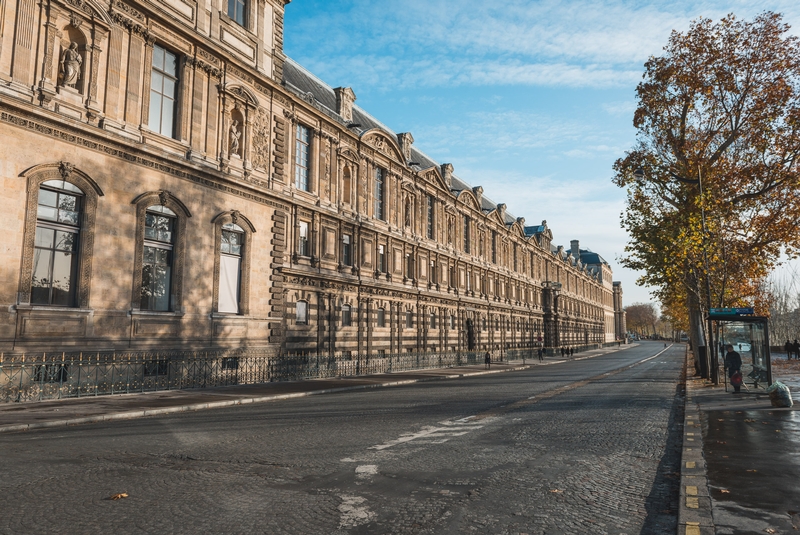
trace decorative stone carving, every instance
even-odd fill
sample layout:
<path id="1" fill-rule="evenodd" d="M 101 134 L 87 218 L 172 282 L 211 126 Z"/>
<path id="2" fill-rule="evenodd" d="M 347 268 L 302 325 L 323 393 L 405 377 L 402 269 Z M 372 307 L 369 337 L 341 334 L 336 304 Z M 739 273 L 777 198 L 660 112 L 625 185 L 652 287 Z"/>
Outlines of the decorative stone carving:
<path id="1" fill-rule="evenodd" d="M 268 164 L 269 138 L 269 122 L 267 114 L 263 109 L 259 108 L 253 119 L 252 130 L 252 149 L 251 156 L 254 168 L 266 168 Z"/>
<path id="2" fill-rule="evenodd" d="M 452 188 L 452 178 L 454 169 L 453 165 L 449 163 L 446 163 L 441 165 L 441 170 L 444 181 L 448 188 Z"/>
<path id="3" fill-rule="evenodd" d="M 68 180 L 74 169 L 75 168 L 74 164 L 62 160 L 59 164 L 59 172 L 63 180 Z"/>
<path id="4" fill-rule="evenodd" d="M 240 150 L 240 145 L 239 141 L 241 137 L 241 131 L 238 125 L 238 121 L 234 119 L 231 124 L 229 132 L 229 155 L 234 156 L 241 157 Z"/>
<path id="5" fill-rule="evenodd" d="M 61 85 L 68 87 L 75 88 L 81 74 L 83 59 L 78 49 L 78 44 L 75 42 L 71 42 L 68 48 L 62 54 L 60 62 L 61 68 Z"/>
<path id="6" fill-rule="evenodd" d="M 397 137 L 406 163 L 411 162 L 411 147 L 414 141 L 414 139 L 411 133 L 401 133 L 397 135 Z"/>
<path id="7" fill-rule="evenodd" d="M 341 116 L 344 121 L 349 122 L 353 121 L 353 104 L 357 97 L 350 87 L 339 87 L 334 89 L 336 97 L 336 112 Z"/>

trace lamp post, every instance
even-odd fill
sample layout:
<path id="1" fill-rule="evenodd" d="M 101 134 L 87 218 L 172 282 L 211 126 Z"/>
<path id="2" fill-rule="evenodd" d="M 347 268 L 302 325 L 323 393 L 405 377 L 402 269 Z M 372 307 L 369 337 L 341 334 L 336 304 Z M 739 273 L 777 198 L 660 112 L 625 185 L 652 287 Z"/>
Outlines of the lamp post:
<path id="1" fill-rule="evenodd" d="M 712 303 L 709 276 L 710 275 L 707 254 L 706 238 L 707 232 L 703 198 L 703 193 L 702 172 L 698 166 L 698 180 L 682 177 L 666 169 L 665 170 L 672 178 L 680 182 L 698 185 L 700 197 L 701 222 L 702 234 L 702 254 L 705 271 L 705 283 L 707 314 L 710 313 Z M 710 374 L 710 378 L 715 385 L 719 383 L 718 357 L 717 357 L 714 345 L 712 325 L 712 320 L 708 316 L 707 321 L 707 361 L 706 368 Z M 645 174 L 644 170 L 639 167 L 633 173 L 635 180 L 640 184 L 644 183 Z"/>
<path id="2" fill-rule="evenodd" d="M 547 292 L 547 298 L 546 302 L 544 334 L 545 334 L 544 347 L 559 347 L 557 296 L 562 287 L 561 282 L 549 281 L 543 281 L 542 286 Z"/>

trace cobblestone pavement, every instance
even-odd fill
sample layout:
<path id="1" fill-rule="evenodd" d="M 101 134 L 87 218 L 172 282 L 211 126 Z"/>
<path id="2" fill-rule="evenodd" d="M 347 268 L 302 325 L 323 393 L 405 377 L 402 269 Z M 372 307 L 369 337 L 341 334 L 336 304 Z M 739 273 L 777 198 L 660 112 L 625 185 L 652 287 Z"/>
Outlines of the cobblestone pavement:
<path id="1" fill-rule="evenodd" d="M 200 533 L 340 534 L 348 533 L 651 534 L 676 533 L 682 411 L 679 382 L 684 348 L 662 351 L 661 343 L 644 345 L 605 356 L 525 371 L 374 391 L 353 392 L 164 417 L 0 436 L 2 459 L 0 533 Z M 108 499 L 119 492 L 129 496 L 118 500 Z"/>

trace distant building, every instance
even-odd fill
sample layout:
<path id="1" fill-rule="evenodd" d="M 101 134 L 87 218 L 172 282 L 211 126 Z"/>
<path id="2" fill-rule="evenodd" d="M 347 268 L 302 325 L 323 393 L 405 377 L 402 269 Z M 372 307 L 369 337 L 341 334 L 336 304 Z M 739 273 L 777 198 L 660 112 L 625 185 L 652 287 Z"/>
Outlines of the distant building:
<path id="1" fill-rule="evenodd" d="M 181 1 L 48 0 L 43 4 L 14 0 L 0 5 L 0 113 L 3 248 L 0 253 L 0 348 L 5 351 L 64 351 L 238 348 L 273 355 L 305 353 L 374 355 L 423 351 L 503 350 L 537 346 L 590 346 L 615 340 L 620 330 L 621 299 L 608 262 L 573 242 L 570 249 L 552 245 L 553 234 L 545 222 L 532 226 L 457 177 L 452 165 L 433 161 L 416 147 L 411 133 L 395 133 L 355 104 L 356 94 L 348 87 L 332 88 L 283 55 L 284 0 Z"/>

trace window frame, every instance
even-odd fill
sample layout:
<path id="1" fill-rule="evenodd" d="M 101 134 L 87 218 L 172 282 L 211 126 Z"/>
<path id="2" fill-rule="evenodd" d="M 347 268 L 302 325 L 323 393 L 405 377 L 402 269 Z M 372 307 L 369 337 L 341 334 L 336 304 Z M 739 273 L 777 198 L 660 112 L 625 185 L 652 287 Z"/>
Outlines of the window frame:
<path id="1" fill-rule="evenodd" d="M 434 211 L 435 203 L 433 195 L 427 195 L 427 233 L 426 231 L 427 238 L 433 240 L 435 236 L 435 216 Z"/>
<path id="2" fill-rule="evenodd" d="M 385 315 L 385 309 L 381 307 L 376 310 L 376 327 L 379 328 L 383 328 L 386 326 Z"/>
<path id="3" fill-rule="evenodd" d="M 342 233 L 342 266 L 353 267 L 353 252 L 352 235 L 348 233 Z"/>
<path id="4" fill-rule="evenodd" d="M 148 205 L 145 210 L 145 233 L 142 251 L 143 256 L 142 263 L 142 284 L 140 287 L 140 300 L 139 309 L 151 312 L 167 312 L 172 310 L 172 302 L 173 297 L 172 288 L 174 260 L 175 236 L 174 230 L 177 223 L 177 214 L 170 209 L 162 205 Z M 148 248 L 155 253 L 159 252 L 166 253 L 166 261 L 162 264 L 168 266 L 169 271 L 168 276 L 168 292 L 166 297 L 167 303 L 165 308 L 151 308 L 142 306 L 144 287 L 144 268 L 149 265 L 157 266 L 160 264 L 156 258 L 152 263 L 146 261 Z M 147 223 L 148 216 L 155 218 L 159 218 L 169 222 L 169 239 L 148 238 L 147 233 L 148 228 Z M 169 213 L 165 214 L 166 209 Z M 161 211 L 157 210 L 159 207 Z"/>
<path id="5" fill-rule="evenodd" d="M 213 313 L 235 316 L 249 315 L 251 257 L 253 246 L 253 235 L 257 232 L 252 223 L 247 217 L 236 210 L 221 212 L 211 221 L 214 225 L 215 246 L 214 281 L 212 305 Z M 244 240 L 242 244 L 242 252 L 240 265 L 239 298 L 239 311 L 236 315 L 229 312 L 219 312 L 219 300 L 221 265 L 221 241 L 223 227 L 229 223 L 237 225 L 244 231 Z"/>
<path id="6" fill-rule="evenodd" d="M 308 221 L 298 220 L 297 229 L 297 255 L 303 257 L 310 257 L 311 253 L 310 240 L 308 235 L 310 231 L 310 224 Z M 303 228 L 305 228 L 305 235 L 303 235 Z"/>
<path id="7" fill-rule="evenodd" d="M 181 91 L 181 80 L 180 76 L 181 66 L 181 55 L 173 52 L 168 48 L 156 43 L 153 45 L 149 77 L 148 78 L 149 83 L 147 109 L 147 125 L 148 129 L 158 134 L 177 140 L 179 136 L 178 134 L 179 110 L 180 105 L 179 98 Z M 161 91 L 157 91 L 153 87 L 154 74 L 172 80 L 174 84 L 174 95 L 169 97 L 172 102 L 171 125 L 171 130 L 168 134 L 164 130 L 163 120 L 164 116 L 163 98 L 166 94 L 163 91 L 164 84 L 162 80 Z M 166 59 L 168 55 L 174 57 L 176 68 L 174 74 L 166 71 L 164 66 L 160 67 L 155 66 L 156 56 L 156 49 L 162 50 L 164 58 L 163 65 L 166 65 Z M 161 103 L 159 107 L 159 126 L 153 125 L 151 121 L 152 109 L 154 101 L 153 97 L 154 93 L 159 95 L 159 100 Z"/>
<path id="8" fill-rule="evenodd" d="M 352 311 L 353 307 L 349 304 L 346 303 L 341 305 L 341 327 L 352 327 Z"/>
<path id="9" fill-rule="evenodd" d="M 311 181 L 312 143 L 313 140 L 311 128 L 301 123 L 297 123 L 295 130 L 294 162 L 295 166 L 294 186 L 297 190 L 308 192 L 312 192 Z M 305 139 L 300 138 L 303 131 L 305 134 Z"/>
<path id="10" fill-rule="evenodd" d="M 309 325 L 309 305 L 308 301 L 304 300 L 298 300 L 295 305 L 295 325 Z M 302 319 L 301 318 L 301 309 L 303 310 Z"/>
<path id="11" fill-rule="evenodd" d="M 374 173 L 374 197 L 375 201 L 374 210 L 374 218 L 385 222 L 386 211 L 385 210 L 385 194 L 386 170 L 376 165 Z"/>
<path id="12" fill-rule="evenodd" d="M 248 0 L 228 0 L 227 9 L 226 13 L 229 19 L 246 29 L 248 28 L 249 3 Z M 235 7 L 239 7 L 237 6 L 241 5 L 241 10 L 242 20 L 240 21 L 236 16 L 236 11 Z M 232 3 L 234 6 L 234 15 L 231 15 L 231 7 Z"/>
<path id="13" fill-rule="evenodd" d="M 92 277 L 92 267 L 96 214 L 99 198 L 105 194 L 91 177 L 67 162 L 62 161 L 35 166 L 22 175 L 27 181 L 27 207 L 38 207 L 38 201 L 40 185 L 49 180 L 63 180 L 74 185 L 84 192 L 83 210 L 80 222 L 80 235 L 78 247 L 78 271 L 74 307 L 57 307 L 66 309 L 89 309 Z M 37 218 L 36 209 L 27 209 L 25 213 L 22 252 L 22 263 L 17 294 L 17 306 L 45 306 L 43 305 L 31 305 L 31 289 Z"/>
<path id="14" fill-rule="evenodd" d="M 81 236 L 81 221 L 83 216 L 85 194 L 76 185 L 64 180 L 48 180 L 39 184 L 37 199 L 37 207 L 34 246 L 34 268 L 32 274 L 30 293 L 32 306 L 47 306 L 69 308 L 75 308 L 77 303 L 77 293 L 79 274 L 79 255 Z M 59 252 L 68 254 L 70 266 L 69 287 L 66 304 L 54 302 L 54 289 L 53 278 L 57 256 Z M 47 302 L 34 302 L 34 278 L 41 251 L 48 251 L 48 269 L 49 279 L 47 289 Z M 43 190 L 56 195 L 56 205 L 52 207 L 56 212 L 55 220 L 39 216 L 39 210 L 42 205 L 42 194 Z M 69 210 L 76 214 L 76 221 L 72 223 L 61 221 L 61 214 L 60 199 L 64 195 L 75 199 L 75 210 Z M 73 245 L 69 251 L 58 247 L 56 238 L 58 233 L 74 235 Z M 45 247 L 35 242 L 40 230 L 45 231 L 52 231 L 53 239 L 51 246 Z M 66 185 L 68 183 L 80 192 L 70 190 Z M 60 186 L 49 182 L 61 182 Z"/>
<path id="15" fill-rule="evenodd" d="M 186 250 L 185 237 L 187 220 L 193 216 L 183 203 L 169 192 L 161 190 L 144 193 L 133 200 L 132 204 L 136 206 L 136 228 L 134 250 L 134 272 L 131 299 L 131 311 L 142 311 L 140 305 L 144 249 L 145 219 L 148 207 L 161 204 L 176 214 L 176 219 L 174 227 L 172 277 L 170 292 L 170 307 L 168 311 L 154 311 L 146 310 L 145 312 L 155 314 L 183 314 L 183 282 Z"/>

